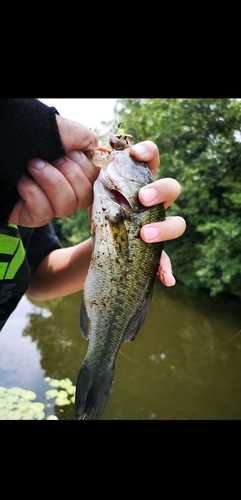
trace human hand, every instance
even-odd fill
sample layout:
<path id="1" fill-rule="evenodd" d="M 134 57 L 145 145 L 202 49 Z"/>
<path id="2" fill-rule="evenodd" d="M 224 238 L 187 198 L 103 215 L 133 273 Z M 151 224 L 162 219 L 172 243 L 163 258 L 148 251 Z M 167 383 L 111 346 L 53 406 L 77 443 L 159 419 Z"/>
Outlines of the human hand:
<path id="1" fill-rule="evenodd" d="M 151 206 L 163 202 L 166 210 L 177 198 L 180 194 L 181 190 L 181 186 L 175 179 L 169 178 L 163 178 L 152 183 L 140 189 L 139 194 L 139 198 L 142 204 L 146 206 Z M 148 224 L 141 228 L 141 238 L 148 243 L 164 241 L 177 238 L 183 234 L 186 228 L 186 222 L 181 216 L 173 216 L 171 217 L 166 217 L 165 221 Z M 139 161 L 145 161 L 154 175 L 157 171 L 160 161 L 158 149 L 156 145 L 150 141 L 145 141 L 136 145 L 131 148 L 131 156 Z M 172 268 L 170 259 L 166 252 L 162 251 L 158 275 L 163 284 L 167 286 L 173 286 L 175 283 L 175 279 L 172 273 Z"/>
<path id="2" fill-rule="evenodd" d="M 56 114 L 56 118 L 62 143 L 67 154 L 57 160 L 50 163 L 38 158 L 32 159 L 27 165 L 25 175 L 24 173 L 16 186 L 20 196 L 11 213 L 8 222 L 27 227 L 38 227 L 44 225 L 55 217 L 62 217 L 70 215 L 75 212 L 77 208 L 86 208 L 91 205 L 93 198 L 93 191 L 92 187 L 97 175 L 97 170 L 92 163 L 83 152 L 95 149 L 98 145 L 98 138 L 96 133 L 84 125 L 71 121 Z"/>

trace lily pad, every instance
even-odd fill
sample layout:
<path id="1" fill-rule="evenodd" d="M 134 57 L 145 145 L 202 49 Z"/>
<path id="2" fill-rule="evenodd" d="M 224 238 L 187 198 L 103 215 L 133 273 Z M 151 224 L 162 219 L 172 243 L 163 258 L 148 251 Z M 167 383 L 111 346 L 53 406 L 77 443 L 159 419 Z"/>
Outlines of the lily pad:
<path id="1" fill-rule="evenodd" d="M 22 396 L 24 391 L 25 391 L 25 390 L 19 387 L 13 387 L 7 390 L 8 395 L 9 394 L 12 394 L 20 396 Z"/>
<path id="2" fill-rule="evenodd" d="M 6 416 L 8 412 L 7 408 L 0 408 L 0 420 L 5 420 L 6 418 Z"/>
<path id="3" fill-rule="evenodd" d="M 63 399 L 68 398 L 68 393 L 64 390 L 60 390 L 58 393 L 58 397 L 61 398 L 65 398 Z"/>
<path id="4" fill-rule="evenodd" d="M 34 410 L 29 409 L 24 413 L 23 412 L 22 416 L 21 420 L 34 420 L 36 414 Z"/>
<path id="5" fill-rule="evenodd" d="M 36 395 L 33 391 L 27 390 L 18 387 L 14 387 L 10 389 L 9 388 L 8 392 L 13 395 L 21 397 L 28 400 L 32 400 L 36 399 Z"/>
<path id="6" fill-rule="evenodd" d="M 58 390 L 56 389 L 51 389 L 47 391 L 46 390 L 45 394 L 47 398 L 56 398 L 58 395 Z"/>
<path id="7" fill-rule="evenodd" d="M 45 377 L 45 381 L 49 383 L 54 389 L 47 390 L 45 393 L 45 401 L 43 402 L 34 401 L 37 397 L 36 393 L 30 390 L 23 389 L 19 387 L 13 387 L 8 389 L 0 385 L 0 420 L 41 420 L 45 419 L 52 420 L 59 420 L 56 415 L 49 415 L 46 417 L 44 410 L 53 407 L 53 403 L 48 403 L 48 399 L 55 399 L 54 403 L 58 406 L 61 407 L 69 405 L 74 402 L 76 388 L 68 378 L 59 380 L 48 377 Z"/>
<path id="8" fill-rule="evenodd" d="M 23 395 L 24 399 L 31 400 L 37 399 L 36 398 L 37 396 L 36 395 L 33 391 L 27 390 L 25 390 Z"/>
<path id="9" fill-rule="evenodd" d="M 6 414 L 6 418 L 9 420 L 20 420 L 22 416 L 22 414 L 20 410 L 19 409 L 15 409 L 15 410 L 10 411 Z"/>
<path id="10" fill-rule="evenodd" d="M 19 410 L 23 413 L 27 412 L 30 408 L 31 403 L 29 402 L 31 401 L 20 401 L 17 406 Z"/>
<path id="11" fill-rule="evenodd" d="M 9 413 L 11 411 L 17 409 L 17 405 L 16 403 L 10 404 L 10 403 L 8 404 L 7 402 L 6 408 Z"/>
<path id="12" fill-rule="evenodd" d="M 76 391 L 76 387 L 72 385 L 71 386 L 66 388 L 66 390 L 69 396 L 70 395 L 74 395 Z"/>
<path id="13" fill-rule="evenodd" d="M 7 390 L 5 387 L 1 386 L 0 387 L 0 397 L 4 397 L 8 391 Z"/>
<path id="14" fill-rule="evenodd" d="M 66 378 L 67 379 L 61 379 L 59 382 L 59 387 L 62 387 L 60 388 L 65 389 L 71 386 L 72 386 L 72 381 L 70 379 Z"/>
<path id="15" fill-rule="evenodd" d="M 6 394 L 5 400 L 8 407 L 18 402 L 19 401 L 19 397 L 17 395 L 8 393 L 9 394 Z"/>
<path id="16" fill-rule="evenodd" d="M 44 410 L 45 406 L 43 403 L 39 402 L 34 402 L 33 404 L 32 402 L 30 409 L 37 413 L 38 412 L 40 412 Z"/>
<path id="17" fill-rule="evenodd" d="M 45 412 L 43 411 L 39 412 L 37 412 L 35 418 L 37 420 L 43 420 L 45 417 Z"/>
<path id="18" fill-rule="evenodd" d="M 52 379 L 49 381 L 49 385 L 53 387 L 59 387 L 60 385 L 60 381 L 56 379 Z"/>
<path id="19" fill-rule="evenodd" d="M 58 406 L 66 406 L 70 404 L 70 400 L 66 398 L 57 397 L 55 401 L 55 404 Z"/>

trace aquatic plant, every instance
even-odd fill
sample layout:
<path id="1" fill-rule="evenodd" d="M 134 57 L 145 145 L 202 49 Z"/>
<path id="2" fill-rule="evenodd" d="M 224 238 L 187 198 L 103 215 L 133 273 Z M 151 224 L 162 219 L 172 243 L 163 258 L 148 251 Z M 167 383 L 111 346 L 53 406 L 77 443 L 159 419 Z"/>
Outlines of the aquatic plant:
<path id="1" fill-rule="evenodd" d="M 50 409 L 54 408 L 55 404 L 58 407 L 63 407 L 74 403 L 75 395 L 75 387 L 69 378 L 59 380 L 48 377 L 45 377 L 45 380 L 52 388 L 45 391 L 45 399 L 43 402 L 39 401 L 34 401 L 38 398 L 35 392 L 18 387 L 6 388 L 0 385 L 0 420 L 60 420 L 55 414 L 49 414 Z"/>

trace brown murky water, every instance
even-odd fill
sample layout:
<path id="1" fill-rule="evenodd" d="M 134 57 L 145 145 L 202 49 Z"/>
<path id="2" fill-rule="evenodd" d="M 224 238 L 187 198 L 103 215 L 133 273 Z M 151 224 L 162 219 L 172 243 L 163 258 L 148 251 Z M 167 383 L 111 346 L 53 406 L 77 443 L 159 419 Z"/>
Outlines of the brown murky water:
<path id="1" fill-rule="evenodd" d="M 190 291 L 178 284 L 173 288 L 168 289 L 156 281 L 152 303 L 147 319 L 133 344 L 123 343 L 117 358 L 114 384 L 103 419 L 139 420 L 182 419 L 241 419 L 241 300 L 228 297 L 210 298 L 206 293 Z M 35 391 L 40 399 L 44 399 L 45 390 L 49 388 L 44 380 L 45 376 L 61 379 L 67 377 L 76 382 L 80 364 L 84 357 L 87 349 L 87 341 L 82 338 L 79 328 L 79 309 L 81 292 L 71 296 L 43 303 L 32 303 L 25 296 L 0 334 L 0 386 L 10 387 L 17 386 Z M 73 404 L 63 410 L 55 409 L 56 414 L 63 419 L 74 419 Z"/>

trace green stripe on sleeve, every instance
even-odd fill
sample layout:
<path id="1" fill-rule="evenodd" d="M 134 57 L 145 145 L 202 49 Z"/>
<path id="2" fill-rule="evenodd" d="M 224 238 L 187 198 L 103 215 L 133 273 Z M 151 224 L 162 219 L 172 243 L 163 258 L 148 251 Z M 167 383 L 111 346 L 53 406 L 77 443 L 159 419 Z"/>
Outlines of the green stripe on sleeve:
<path id="1" fill-rule="evenodd" d="M 0 253 L 13 256 L 11 262 L 0 262 L 0 279 L 13 279 L 25 258 L 25 250 L 21 239 L 17 237 L 12 236 L 5 234 L 0 234 Z M 14 228 L 17 228 L 17 226 L 13 224 L 8 225 Z"/>

